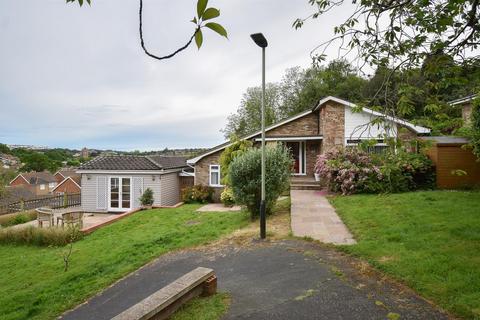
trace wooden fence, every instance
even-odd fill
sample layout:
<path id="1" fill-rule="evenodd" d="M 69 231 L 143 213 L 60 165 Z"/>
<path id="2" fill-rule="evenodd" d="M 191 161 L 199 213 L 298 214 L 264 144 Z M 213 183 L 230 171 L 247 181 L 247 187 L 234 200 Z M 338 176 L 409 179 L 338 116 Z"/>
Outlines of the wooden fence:
<path id="1" fill-rule="evenodd" d="M 60 208 L 77 206 L 81 205 L 81 193 L 76 193 L 74 194 L 70 194 L 50 196 L 21 201 L 14 202 L 9 204 L 0 206 L 0 214 L 4 214 L 34 209 L 42 207 L 49 207 L 55 209 Z"/>

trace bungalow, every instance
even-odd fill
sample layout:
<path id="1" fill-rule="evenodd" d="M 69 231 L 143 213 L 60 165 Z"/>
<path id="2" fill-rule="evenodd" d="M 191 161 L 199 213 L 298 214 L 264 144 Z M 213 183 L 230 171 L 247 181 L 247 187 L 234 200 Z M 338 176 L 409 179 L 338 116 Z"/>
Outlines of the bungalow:
<path id="1" fill-rule="evenodd" d="M 332 148 L 344 146 L 355 146 L 363 140 L 377 139 L 376 149 L 388 147 L 384 140 L 385 136 L 406 140 L 430 133 L 430 129 L 418 126 L 404 120 L 388 116 L 366 108 L 357 113 L 352 109 L 356 107 L 353 103 L 334 97 L 325 97 L 314 108 L 303 112 L 267 127 L 266 132 L 266 144 L 279 142 L 283 143 L 291 150 L 294 161 L 294 170 L 292 174 L 295 177 L 313 178 L 315 164 L 317 156 Z M 221 170 L 219 158 L 224 149 L 229 146 L 231 142 L 225 142 L 192 159 L 187 160 L 187 163 L 195 168 L 194 184 L 208 185 L 216 189 L 215 195 L 217 199 L 223 187 L 220 182 Z M 260 142 L 261 132 L 257 131 L 243 138 L 256 143 Z M 379 124 L 367 125 L 377 118 L 384 119 Z"/>
<path id="2" fill-rule="evenodd" d="M 77 171 L 81 176 L 81 196 L 82 210 L 89 212 L 122 212 L 140 207 L 139 199 L 146 188 L 152 189 L 154 196 L 154 206 L 171 206 L 180 202 L 180 181 L 183 170 L 188 168 L 185 157 L 147 156 L 129 156 L 100 156 L 81 165 Z"/>
<path id="3" fill-rule="evenodd" d="M 37 172 L 21 173 L 14 178 L 9 184 L 11 186 L 20 186 L 22 185 L 30 188 L 36 196 L 46 195 L 52 192 L 52 191 L 57 185 L 57 181 L 55 176 L 50 173 L 45 171 L 46 172 Z"/>

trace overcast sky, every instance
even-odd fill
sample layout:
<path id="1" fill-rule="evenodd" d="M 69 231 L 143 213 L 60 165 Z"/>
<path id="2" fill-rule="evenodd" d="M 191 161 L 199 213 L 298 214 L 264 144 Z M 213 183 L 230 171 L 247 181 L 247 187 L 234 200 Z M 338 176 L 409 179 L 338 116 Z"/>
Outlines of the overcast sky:
<path id="1" fill-rule="evenodd" d="M 336 11 L 295 31 L 291 26 L 295 18 L 305 16 L 312 12 L 307 0 L 212 0 L 208 4 L 221 9 L 219 21 L 228 29 L 229 41 L 209 31 L 204 31 L 204 45 L 199 52 L 194 45 L 170 60 L 158 61 L 147 57 L 140 48 L 138 37 L 138 0 L 92 0 L 92 6 L 67 5 L 64 0 L 1 0 L 0 5 L 0 142 L 10 144 L 28 144 L 75 148 L 83 147 L 124 150 L 145 150 L 192 147 L 210 147 L 223 141 L 223 135 L 219 130 L 225 126 L 227 116 L 235 111 L 247 87 L 259 85 L 261 80 L 261 51 L 249 38 L 250 33 L 263 32 L 269 41 L 267 56 L 267 81 L 279 81 L 286 68 L 295 66 L 308 67 L 311 62 L 309 52 L 317 44 L 331 37 L 333 27 L 348 13 Z M 159 54 L 169 53 L 184 43 L 191 35 L 193 24 L 187 22 L 194 16 L 196 0 L 144 0 L 144 36 L 148 49 Z"/>

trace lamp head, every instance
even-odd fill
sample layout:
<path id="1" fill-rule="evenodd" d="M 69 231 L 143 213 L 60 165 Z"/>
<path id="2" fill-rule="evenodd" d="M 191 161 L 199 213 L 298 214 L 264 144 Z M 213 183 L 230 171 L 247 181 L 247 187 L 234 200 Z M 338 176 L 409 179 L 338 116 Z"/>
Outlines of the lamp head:
<path id="1" fill-rule="evenodd" d="M 268 45 L 268 43 L 266 39 L 262 33 L 254 33 L 256 34 L 251 34 L 251 37 L 254 42 L 260 47 L 262 48 L 266 48 Z"/>

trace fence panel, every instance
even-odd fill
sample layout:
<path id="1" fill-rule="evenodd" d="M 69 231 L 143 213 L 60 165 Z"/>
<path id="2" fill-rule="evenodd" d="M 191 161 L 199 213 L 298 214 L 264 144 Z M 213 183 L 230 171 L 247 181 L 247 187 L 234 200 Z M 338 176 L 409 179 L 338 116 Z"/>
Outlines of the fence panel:
<path id="1" fill-rule="evenodd" d="M 21 211 L 26 210 L 30 210 L 42 207 L 49 207 L 53 209 L 77 206 L 81 205 L 81 193 L 76 193 L 74 194 L 58 195 L 39 198 L 11 203 L 7 205 L 3 205 L 0 209 L 0 213 L 9 213 Z"/>

